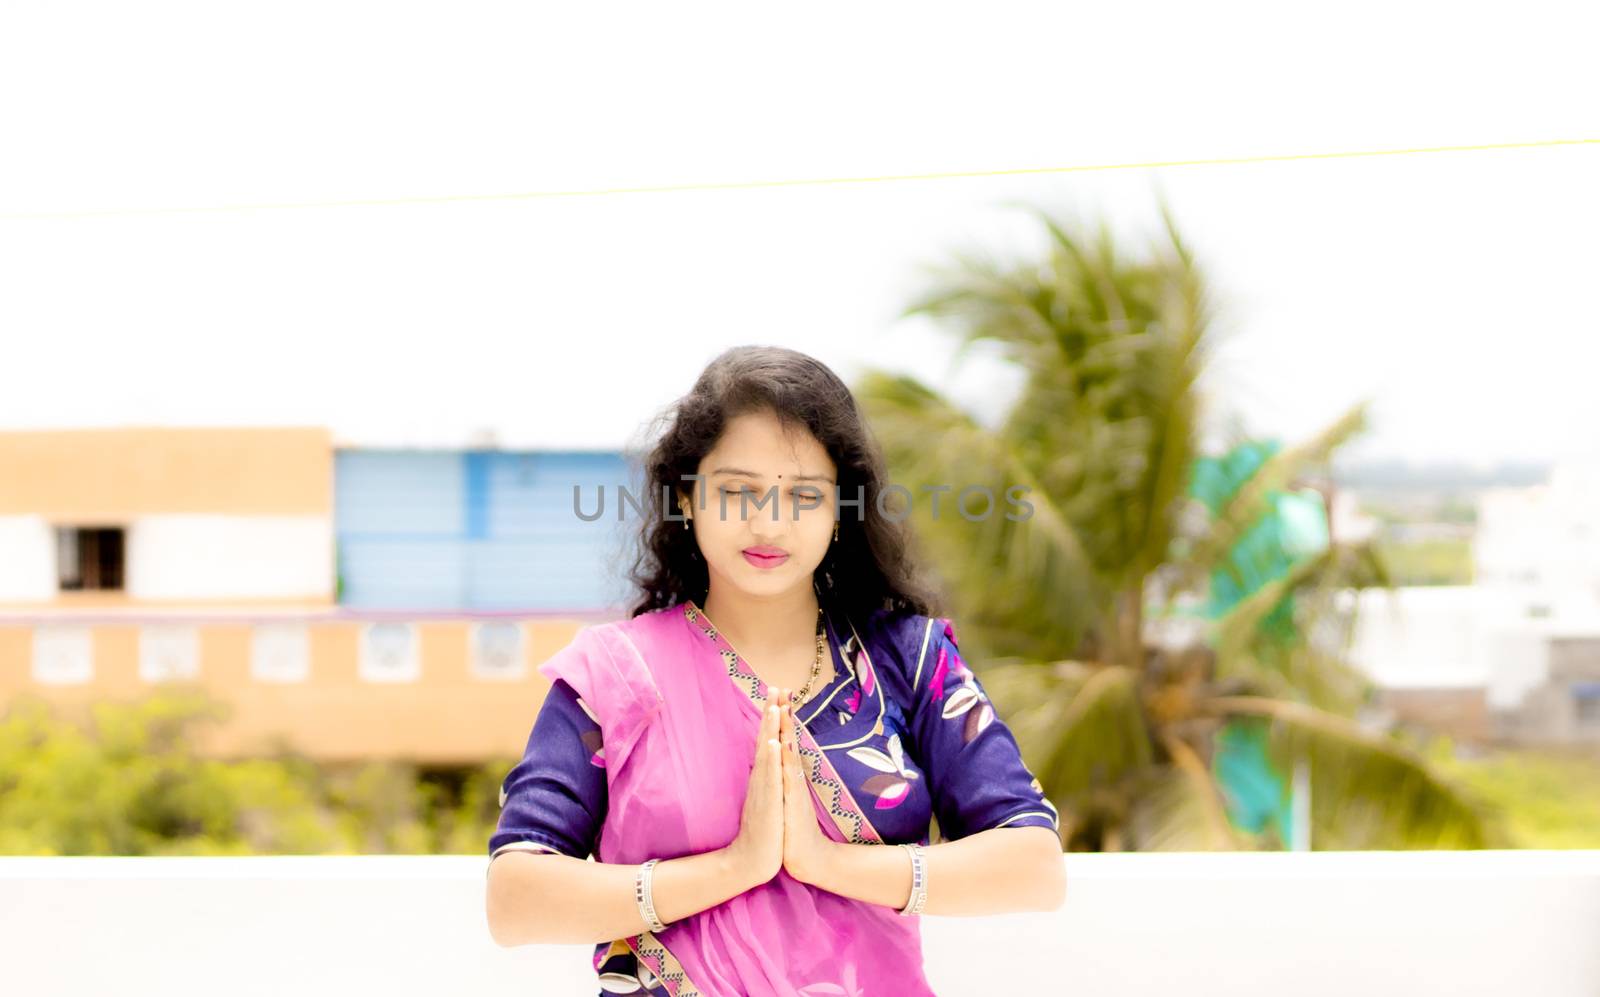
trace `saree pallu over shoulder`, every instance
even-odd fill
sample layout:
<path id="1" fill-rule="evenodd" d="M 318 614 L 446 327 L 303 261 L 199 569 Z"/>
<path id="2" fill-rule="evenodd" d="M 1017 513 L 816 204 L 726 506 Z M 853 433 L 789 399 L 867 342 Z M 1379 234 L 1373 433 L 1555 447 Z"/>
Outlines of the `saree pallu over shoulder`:
<path id="1" fill-rule="evenodd" d="M 736 839 L 754 757 L 764 689 L 753 699 L 747 667 L 706 635 L 690 604 L 679 604 L 625 620 L 588 627 L 538 669 L 549 679 L 564 679 L 592 709 L 601 728 L 609 804 L 596 851 L 599 862 L 631 864 L 655 857 L 663 860 L 722 848 Z M 639 979 L 650 991 L 678 997 L 819 997 L 826 995 L 921 997 L 932 994 L 923 974 L 919 918 L 802 884 L 781 870 L 772 879 L 712 907 L 669 924 L 661 933 L 644 932 L 622 940 L 638 957 Z M 812 770 L 812 807 L 824 832 L 838 842 L 854 838 L 841 828 L 841 798 L 828 790 L 825 771 Z"/>
<path id="2" fill-rule="evenodd" d="M 652 677 L 648 667 L 615 623 L 582 628 L 567 645 L 539 666 L 538 671 L 552 682 L 558 679 L 566 681 L 583 701 L 596 710 L 604 745 L 602 756 L 608 770 L 621 767 L 643 727 L 663 704 L 663 698 Z"/>

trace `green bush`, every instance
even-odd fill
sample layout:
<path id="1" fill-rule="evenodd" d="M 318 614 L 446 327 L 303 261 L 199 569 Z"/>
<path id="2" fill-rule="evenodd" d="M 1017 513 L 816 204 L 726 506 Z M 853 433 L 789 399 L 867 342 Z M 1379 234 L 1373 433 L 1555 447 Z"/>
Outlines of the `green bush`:
<path id="1" fill-rule="evenodd" d="M 226 716 L 224 705 L 193 692 L 163 692 L 135 702 L 94 704 L 88 724 L 73 724 L 55 715 L 47 704 L 34 699 L 18 700 L 0 720 L 0 855 L 248 855 L 253 854 L 482 853 L 498 813 L 498 786 L 513 760 L 496 760 L 474 768 L 420 771 L 413 765 L 383 762 L 341 766 L 320 765 L 286 750 L 268 758 L 221 760 L 198 756 L 193 747 L 198 728 Z"/>
<path id="2" fill-rule="evenodd" d="M 1544 849 L 1600 849 L 1600 753 L 1593 748 L 1503 748 L 1467 755 L 1457 751 L 1451 739 L 1441 738 L 1432 749 L 1436 760 L 1444 769 L 1504 812 L 1514 847 Z"/>

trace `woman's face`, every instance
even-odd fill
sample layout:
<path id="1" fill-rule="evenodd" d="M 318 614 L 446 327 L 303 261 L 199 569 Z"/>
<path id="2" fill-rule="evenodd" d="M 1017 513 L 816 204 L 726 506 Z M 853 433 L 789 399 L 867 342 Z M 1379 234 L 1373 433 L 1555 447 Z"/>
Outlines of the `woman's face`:
<path id="1" fill-rule="evenodd" d="M 704 480 L 689 483 L 696 487 L 690 512 L 696 539 L 713 583 L 753 596 L 775 596 L 812 583 L 813 574 L 824 557 L 833 538 L 836 468 L 823 445 L 801 425 L 785 431 L 774 412 L 762 410 L 731 418 L 713 449 L 703 457 L 696 472 Z"/>

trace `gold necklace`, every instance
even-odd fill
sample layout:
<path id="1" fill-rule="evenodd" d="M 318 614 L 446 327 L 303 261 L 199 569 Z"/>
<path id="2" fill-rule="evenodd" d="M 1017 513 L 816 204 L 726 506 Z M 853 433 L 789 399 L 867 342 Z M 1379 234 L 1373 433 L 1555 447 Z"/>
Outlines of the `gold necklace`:
<path id="1" fill-rule="evenodd" d="M 823 623 L 823 610 L 819 605 L 816 636 L 816 652 L 810 676 L 805 684 L 796 695 L 791 697 L 790 702 L 796 706 L 803 705 L 813 685 L 820 674 L 821 664 L 826 645 L 826 638 Z"/>

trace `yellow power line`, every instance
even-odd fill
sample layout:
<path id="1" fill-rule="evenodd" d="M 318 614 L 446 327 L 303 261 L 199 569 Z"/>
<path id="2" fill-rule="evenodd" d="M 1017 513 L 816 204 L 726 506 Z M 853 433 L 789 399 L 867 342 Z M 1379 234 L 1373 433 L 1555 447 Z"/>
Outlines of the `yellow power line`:
<path id="1" fill-rule="evenodd" d="M 1600 139 L 1585 138 L 1467 145 L 1336 151 L 1332 152 L 1110 163 L 1010 169 L 773 180 L 695 183 L 651 186 L 536 191 L 490 194 L 421 196 L 379 199 L 356 199 L 175 207 L 167 207 L 0 214 L 2 220 L 32 220 L 261 210 L 437 204 L 460 202 L 584 197 L 700 191 L 712 191 L 1033 175 L 1211 165 L 1225 165 L 1346 158 L 1468 152 L 1600 144 Z"/>

